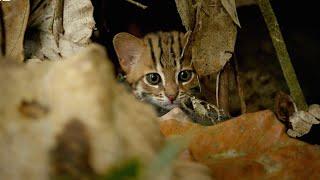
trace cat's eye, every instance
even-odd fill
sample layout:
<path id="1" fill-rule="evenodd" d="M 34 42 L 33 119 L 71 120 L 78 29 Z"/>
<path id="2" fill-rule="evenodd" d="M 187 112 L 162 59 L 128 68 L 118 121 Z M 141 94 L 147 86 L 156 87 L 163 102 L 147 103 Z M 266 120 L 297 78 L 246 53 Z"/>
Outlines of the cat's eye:
<path id="1" fill-rule="evenodd" d="M 146 75 L 146 79 L 149 84 L 153 85 L 157 85 L 161 82 L 161 78 L 159 74 L 157 73 L 150 73 Z"/>
<path id="2" fill-rule="evenodd" d="M 187 82 L 191 79 L 193 75 L 193 71 L 191 70 L 185 70 L 181 71 L 178 75 L 178 78 L 179 82 Z"/>

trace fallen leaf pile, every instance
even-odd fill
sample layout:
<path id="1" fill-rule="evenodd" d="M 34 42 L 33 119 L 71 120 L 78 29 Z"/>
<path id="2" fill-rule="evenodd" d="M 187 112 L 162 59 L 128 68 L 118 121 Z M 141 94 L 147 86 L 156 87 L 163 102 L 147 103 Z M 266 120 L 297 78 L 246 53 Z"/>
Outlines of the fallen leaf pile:
<path id="1" fill-rule="evenodd" d="M 70 0 L 58 1 L 40 0 L 22 1 L 14 0 L 3 6 L 6 34 L 6 55 L 21 64 L 12 64 L 1 60 L 0 75 L 2 101 L 0 101 L 0 179 L 47 179 L 69 175 L 77 179 L 102 176 L 106 179 L 114 179 L 131 168 L 138 169 L 141 165 L 147 168 L 154 161 L 165 167 L 163 171 L 156 169 L 149 175 L 155 179 L 210 179 L 210 173 L 206 165 L 210 168 L 213 178 L 222 179 L 320 179 L 320 148 L 289 137 L 283 124 L 279 122 L 271 110 L 248 114 L 211 126 L 203 126 L 193 123 L 177 109 L 160 120 L 160 130 L 167 138 L 173 135 L 192 136 L 187 151 L 182 152 L 182 159 L 169 163 L 158 157 L 164 152 L 161 157 L 168 158 L 164 146 L 164 140 L 159 130 L 156 116 L 150 107 L 137 101 L 112 79 L 113 70 L 103 49 L 95 45 L 86 48 L 91 42 L 90 38 L 95 24 L 93 17 L 93 6 L 90 0 Z M 236 3 L 232 0 L 180 0 L 176 0 L 176 5 L 186 30 L 193 31 L 191 51 L 197 73 L 206 75 L 218 72 L 232 56 L 239 22 L 236 12 Z M 289 135 L 298 136 L 309 131 L 312 125 L 319 123 L 320 111 L 318 106 L 311 106 L 308 112 L 297 112 L 290 119 L 292 129 L 288 131 Z M 61 62 L 49 62 L 22 64 L 26 58 L 58 60 L 65 59 Z M 84 51 L 73 58 L 65 58 L 80 51 Z M 173 146 L 177 153 L 180 148 Z M 124 162 L 122 168 L 116 166 Z M 185 161 L 187 159 L 200 163 Z"/>
<path id="2" fill-rule="evenodd" d="M 202 126 L 189 122 L 183 122 L 172 119 L 162 120 L 160 125 L 162 133 L 168 137 L 174 135 L 185 135 L 192 130 L 194 134 L 188 149 L 193 159 L 209 166 L 212 172 L 213 177 L 219 179 L 255 179 L 259 178 L 294 179 L 320 179 L 320 148 L 289 137 L 286 133 L 284 125 L 276 119 L 275 115 L 271 111 L 267 110 L 259 112 L 247 114 L 213 126 Z"/>

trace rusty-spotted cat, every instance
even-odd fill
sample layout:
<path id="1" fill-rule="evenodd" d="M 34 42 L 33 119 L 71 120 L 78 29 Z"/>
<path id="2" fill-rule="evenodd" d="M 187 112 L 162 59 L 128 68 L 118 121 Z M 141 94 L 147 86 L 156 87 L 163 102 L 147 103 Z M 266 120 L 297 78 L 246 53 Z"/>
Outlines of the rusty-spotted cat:
<path id="1" fill-rule="evenodd" d="M 187 38 L 184 33 L 175 31 L 170 32 L 160 32 L 147 34 L 144 38 L 140 39 L 128 33 L 121 32 L 116 35 L 113 40 L 113 44 L 120 64 L 122 69 L 126 74 L 126 79 L 132 88 L 133 92 L 137 98 L 167 110 L 179 107 L 182 102 L 195 92 L 198 91 L 200 86 L 197 74 L 195 72 L 191 59 L 182 55 Z"/>

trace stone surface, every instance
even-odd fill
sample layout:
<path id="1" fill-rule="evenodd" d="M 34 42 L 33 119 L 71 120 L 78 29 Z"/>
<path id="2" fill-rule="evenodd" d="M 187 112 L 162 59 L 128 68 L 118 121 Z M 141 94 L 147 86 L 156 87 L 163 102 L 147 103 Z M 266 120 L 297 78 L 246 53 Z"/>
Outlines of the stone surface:
<path id="1" fill-rule="evenodd" d="M 159 125 L 155 113 L 151 107 L 138 101 L 120 85 L 116 81 L 113 76 L 113 69 L 102 47 L 91 45 L 82 52 L 77 55 L 62 61 L 48 61 L 26 64 L 18 64 L 0 61 L 0 93 L 1 97 L 0 106 L 0 179 L 42 179 L 68 177 L 77 179 L 90 178 L 104 175 L 115 166 L 132 159 L 138 159 L 143 167 L 147 167 L 152 162 L 163 147 L 164 138 L 160 132 Z M 169 171 L 162 178 L 163 172 L 154 179 L 182 179 L 174 175 L 183 173 L 185 177 L 203 177 L 210 178 L 208 169 L 204 166 L 189 161 L 185 166 L 181 160 L 172 165 L 168 164 Z M 186 166 L 190 169 L 186 172 L 182 167 Z M 191 170 L 194 165 L 195 171 Z"/>

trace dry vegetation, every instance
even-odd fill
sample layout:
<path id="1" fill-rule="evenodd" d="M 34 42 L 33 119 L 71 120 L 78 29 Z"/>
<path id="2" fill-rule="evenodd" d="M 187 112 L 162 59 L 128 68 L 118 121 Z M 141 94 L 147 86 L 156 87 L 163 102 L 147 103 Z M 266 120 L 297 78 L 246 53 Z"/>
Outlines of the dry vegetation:
<path id="1" fill-rule="evenodd" d="M 101 28 L 102 24 L 95 24 L 94 9 L 91 0 L 52 0 L 37 0 L 25 1 L 13 0 L 9 2 L 0 2 L 0 43 L 1 47 L 0 66 L 0 179 L 127 179 L 195 179 L 228 178 L 232 179 L 275 178 L 319 179 L 320 152 L 318 147 L 289 137 L 286 132 L 293 137 L 298 137 L 308 133 L 313 125 L 320 122 L 320 105 L 306 106 L 298 86 L 293 69 L 285 72 L 290 76 L 288 82 L 293 99 L 287 95 L 281 95 L 278 104 L 277 115 L 282 122 L 269 110 L 246 114 L 245 100 L 237 70 L 236 62 L 233 58 L 237 29 L 240 25 L 234 0 L 197 0 L 195 4 L 190 0 L 175 0 L 176 7 L 186 31 L 190 34 L 188 43 L 185 47 L 186 55 L 192 57 L 197 73 L 203 76 L 204 92 L 212 96 L 205 99 L 228 112 L 230 108 L 231 86 L 236 90 L 236 97 L 240 96 L 240 102 L 243 115 L 215 125 L 207 127 L 191 122 L 184 113 L 176 109 L 159 120 L 151 106 L 137 101 L 124 87 L 117 82 L 114 75 L 116 71 L 103 47 L 92 42 L 95 26 Z M 148 8 L 131 0 L 127 2 L 143 9 Z M 253 1 L 238 1 L 238 5 L 251 4 Z M 282 48 L 280 53 L 286 53 L 285 44 L 277 44 Z M 264 15 L 268 18 L 271 12 L 264 8 Z M 268 2 L 260 0 L 260 7 L 265 7 Z M 287 63 L 282 67 L 288 67 L 289 57 L 281 61 Z M 228 82 L 235 73 L 235 82 Z M 276 34 L 281 32 L 276 28 Z"/>

